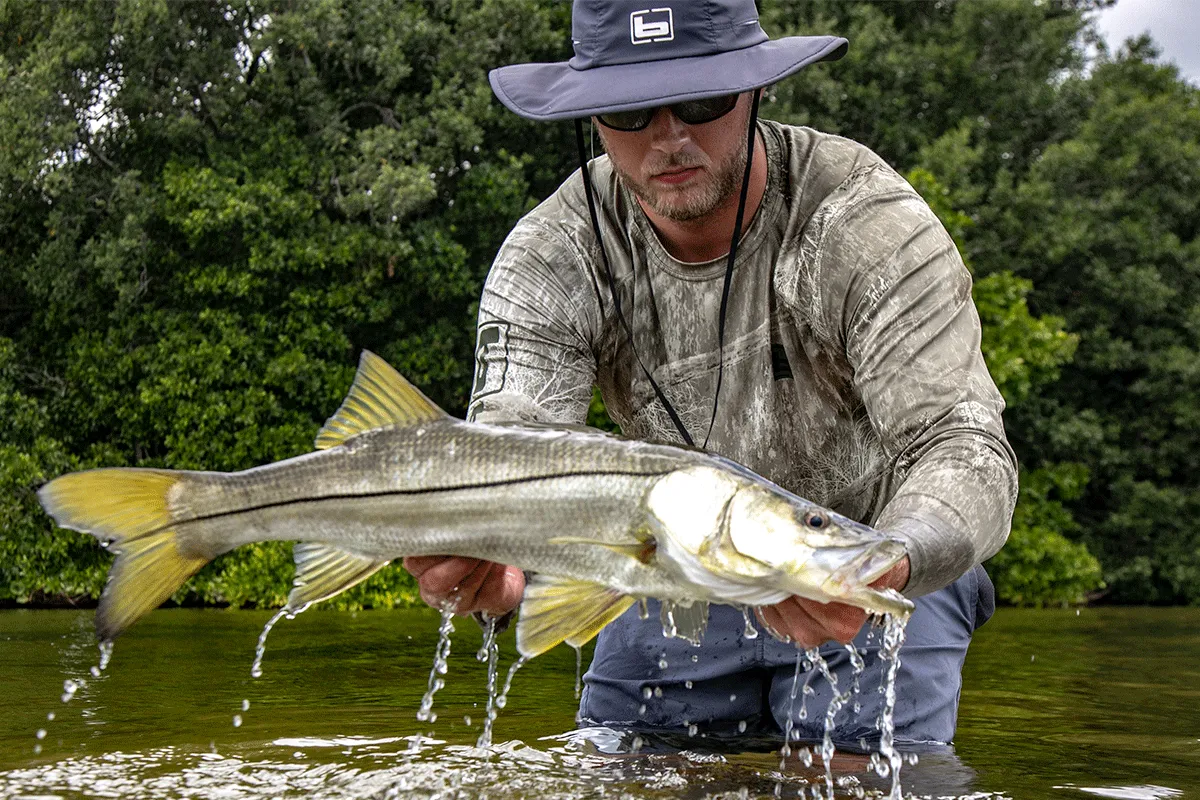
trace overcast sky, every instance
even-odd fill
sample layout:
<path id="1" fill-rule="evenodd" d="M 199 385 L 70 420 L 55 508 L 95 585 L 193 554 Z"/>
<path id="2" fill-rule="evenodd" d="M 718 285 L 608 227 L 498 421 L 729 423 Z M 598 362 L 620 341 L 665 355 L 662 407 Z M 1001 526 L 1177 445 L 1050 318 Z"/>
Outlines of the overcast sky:
<path id="1" fill-rule="evenodd" d="M 1127 39 L 1148 30 L 1161 50 L 1163 60 L 1174 62 L 1184 78 L 1193 84 L 1200 86 L 1200 0 L 1118 0 L 1117 5 L 1099 14 L 1098 24 L 1108 43 L 1111 51 L 1115 53 L 1121 44 Z"/>

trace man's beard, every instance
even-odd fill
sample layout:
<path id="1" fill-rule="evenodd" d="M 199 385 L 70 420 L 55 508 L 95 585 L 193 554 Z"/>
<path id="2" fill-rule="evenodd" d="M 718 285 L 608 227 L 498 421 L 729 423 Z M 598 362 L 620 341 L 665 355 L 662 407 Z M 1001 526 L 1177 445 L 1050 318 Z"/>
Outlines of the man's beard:
<path id="1" fill-rule="evenodd" d="M 645 204 L 662 217 L 680 222 L 688 222 L 702 217 L 714 211 L 736 192 L 740 185 L 746 162 L 745 148 L 735 148 L 725 162 L 715 165 L 705 156 L 687 156 L 676 153 L 652 164 L 647 171 L 651 176 L 665 171 L 699 167 L 708 169 L 708 180 L 697 186 L 690 186 L 682 190 L 675 190 L 668 188 L 655 188 L 636 180 L 613 163 L 614 168 L 627 187 Z"/>

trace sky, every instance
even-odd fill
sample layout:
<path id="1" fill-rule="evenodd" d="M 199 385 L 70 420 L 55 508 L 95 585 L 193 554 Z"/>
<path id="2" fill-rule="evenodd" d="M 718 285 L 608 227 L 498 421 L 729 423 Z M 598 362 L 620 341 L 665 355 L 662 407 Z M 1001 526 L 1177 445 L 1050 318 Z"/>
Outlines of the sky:
<path id="1" fill-rule="evenodd" d="M 1117 5 L 1098 14 L 1098 25 L 1113 53 L 1126 40 L 1148 30 L 1162 52 L 1162 60 L 1175 63 L 1184 78 L 1194 85 L 1200 86 L 1200 0 L 1118 0 Z"/>

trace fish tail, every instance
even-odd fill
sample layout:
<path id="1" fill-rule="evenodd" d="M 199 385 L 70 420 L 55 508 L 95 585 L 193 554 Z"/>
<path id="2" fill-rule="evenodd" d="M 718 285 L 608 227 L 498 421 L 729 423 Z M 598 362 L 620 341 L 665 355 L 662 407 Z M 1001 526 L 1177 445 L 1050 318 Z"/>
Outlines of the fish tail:
<path id="1" fill-rule="evenodd" d="M 189 473 L 153 469 L 111 468 L 73 473 L 59 477 L 39 489 L 39 501 L 59 526 L 92 534 L 116 555 L 96 616 L 97 635 L 104 643 L 112 640 L 135 621 L 167 600 L 181 585 L 211 559 L 201 554 L 182 552 L 176 527 L 178 520 L 172 510 L 172 499 L 177 496 Z"/>

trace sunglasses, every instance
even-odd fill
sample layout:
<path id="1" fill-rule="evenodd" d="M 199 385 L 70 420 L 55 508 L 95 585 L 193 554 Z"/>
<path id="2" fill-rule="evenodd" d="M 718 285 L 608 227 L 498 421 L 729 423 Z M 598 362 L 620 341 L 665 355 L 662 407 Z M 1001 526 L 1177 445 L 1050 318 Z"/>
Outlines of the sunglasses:
<path id="1" fill-rule="evenodd" d="M 739 94 L 732 94 L 723 96 L 682 102 L 666 106 L 681 122 L 690 125 L 698 125 L 712 122 L 729 113 L 736 106 Z M 640 131 L 647 127 L 662 106 L 636 110 L 613 112 L 596 115 L 596 119 L 604 126 L 616 130 L 626 132 Z"/>

